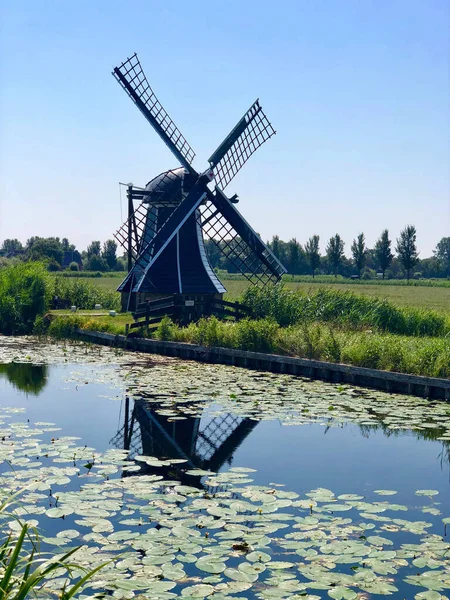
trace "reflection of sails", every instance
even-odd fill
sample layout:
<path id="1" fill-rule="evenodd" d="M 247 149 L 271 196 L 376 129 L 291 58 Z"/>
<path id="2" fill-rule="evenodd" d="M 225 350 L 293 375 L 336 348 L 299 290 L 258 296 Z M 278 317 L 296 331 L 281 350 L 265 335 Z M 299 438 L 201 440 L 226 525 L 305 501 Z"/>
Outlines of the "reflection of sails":
<path id="1" fill-rule="evenodd" d="M 235 451 L 256 425 L 257 421 L 230 413 L 224 413 L 218 416 L 212 416 L 206 410 L 201 417 L 178 419 L 160 414 L 145 400 L 135 400 L 130 415 L 130 400 L 126 398 L 123 424 L 111 442 L 115 447 L 129 450 L 131 459 L 136 453 L 161 458 L 186 459 L 185 466 L 218 471 L 225 462 L 231 462 Z"/>

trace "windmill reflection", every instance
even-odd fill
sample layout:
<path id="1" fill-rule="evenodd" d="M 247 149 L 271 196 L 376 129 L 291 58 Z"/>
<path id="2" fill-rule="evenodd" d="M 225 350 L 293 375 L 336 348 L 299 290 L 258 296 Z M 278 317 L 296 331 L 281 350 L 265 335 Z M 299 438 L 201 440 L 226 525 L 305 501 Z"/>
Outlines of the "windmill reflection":
<path id="1" fill-rule="evenodd" d="M 235 452 L 258 423 L 257 421 L 226 412 L 217 417 L 206 411 L 199 417 L 179 418 L 158 413 L 158 405 L 150 404 L 144 399 L 131 401 L 126 397 L 123 419 L 120 429 L 111 441 L 113 447 L 127 449 L 131 458 L 139 454 L 161 458 L 184 459 L 183 468 L 198 468 L 206 470 L 217 471 L 226 463 L 231 464 Z"/>

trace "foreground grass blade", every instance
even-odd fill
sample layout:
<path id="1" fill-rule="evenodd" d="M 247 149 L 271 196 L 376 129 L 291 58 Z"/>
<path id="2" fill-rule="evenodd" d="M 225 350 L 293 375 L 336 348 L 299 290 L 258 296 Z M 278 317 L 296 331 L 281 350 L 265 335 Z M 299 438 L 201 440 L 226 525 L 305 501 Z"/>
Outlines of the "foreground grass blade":
<path id="1" fill-rule="evenodd" d="M 21 532 L 15 546 L 7 567 L 0 583 L 0 600 L 3 600 L 6 596 L 4 595 L 8 593 L 9 583 L 14 573 L 17 569 L 20 557 L 20 554 L 26 534 L 27 534 L 28 527 L 25 523 L 22 528 Z"/>

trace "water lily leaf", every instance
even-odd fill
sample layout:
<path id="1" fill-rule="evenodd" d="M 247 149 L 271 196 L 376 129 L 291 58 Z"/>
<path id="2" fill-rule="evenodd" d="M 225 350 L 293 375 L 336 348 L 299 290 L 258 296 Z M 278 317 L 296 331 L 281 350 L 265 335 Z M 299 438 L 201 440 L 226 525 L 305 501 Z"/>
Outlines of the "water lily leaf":
<path id="1" fill-rule="evenodd" d="M 62 508 L 58 507 L 51 508 L 47 510 L 45 514 L 49 517 L 52 518 L 59 518 L 67 516 L 73 513 L 74 511 L 72 508 L 67 506 Z"/>
<path id="2" fill-rule="evenodd" d="M 333 589 L 328 591 L 328 596 L 334 599 L 339 600 L 353 600 L 359 596 L 353 591 L 347 588 L 342 587 L 338 586 Z"/>
<path id="3" fill-rule="evenodd" d="M 203 598 L 213 595 L 215 590 L 213 586 L 206 584 L 200 584 L 184 588 L 181 592 L 182 597 L 196 598 Z"/>
<path id="4" fill-rule="evenodd" d="M 255 551 L 251 552 L 246 555 L 246 559 L 250 561 L 251 562 L 259 562 L 266 563 L 270 561 L 271 561 L 271 556 L 268 554 L 264 552 L 258 551 Z"/>
<path id="5" fill-rule="evenodd" d="M 221 573 L 226 569 L 225 563 L 219 560 L 215 560 L 214 557 L 206 556 L 199 559 L 195 564 L 197 568 L 208 573 L 216 574 Z"/>

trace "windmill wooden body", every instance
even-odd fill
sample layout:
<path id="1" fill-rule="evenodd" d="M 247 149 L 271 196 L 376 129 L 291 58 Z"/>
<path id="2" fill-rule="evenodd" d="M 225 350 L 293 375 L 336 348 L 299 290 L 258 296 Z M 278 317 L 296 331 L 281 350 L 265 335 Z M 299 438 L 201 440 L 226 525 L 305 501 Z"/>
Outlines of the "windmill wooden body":
<path id="1" fill-rule="evenodd" d="M 172 152 L 181 166 L 158 175 L 142 188 L 129 185 L 128 192 L 129 218 L 115 234 L 117 241 L 127 249 L 129 258 L 129 273 L 118 289 L 122 294 L 122 309 L 133 311 L 137 304 L 146 300 L 176 294 L 188 303 L 207 305 L 206 298 L 220 298 L 226 290 L 211 267 L 206 252 L 204 240 L 211 239 L 237 270 L 255 284 L 278 280 L 286 270 L 276 257 L 235 207 L 237 196 L 227 197 L 224 192 L 225 188 L 256 149 L 276 133 L 257 100 L 208 160 L 210 166 L 203 172 L 197 172 L 192 165 L 195 153 L 160 103 L 148 83 L 136 54 L 113 70 L 114 76 Z M 136 209 L 135 201 L 141 201 Z"/>

